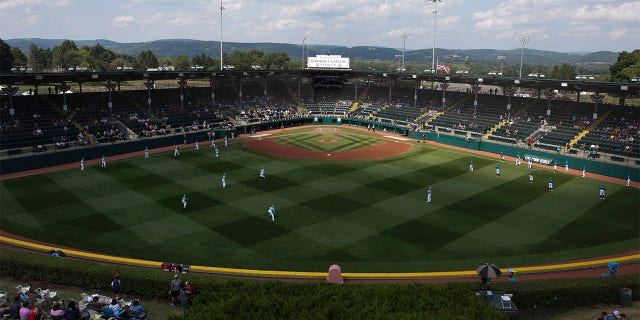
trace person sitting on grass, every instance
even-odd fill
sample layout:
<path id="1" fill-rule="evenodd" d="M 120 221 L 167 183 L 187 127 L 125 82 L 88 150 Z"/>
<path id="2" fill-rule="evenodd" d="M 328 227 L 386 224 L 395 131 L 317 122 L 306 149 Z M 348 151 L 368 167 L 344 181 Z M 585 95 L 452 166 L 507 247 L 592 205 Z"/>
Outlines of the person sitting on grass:
<path id="1" fill-rule="evenodd" d="M 55 302 L 52 307 L 51 312 L 50 310 L 50 315 L 52 318 L 54 320 L 62 319 L 62 315 L 63 317 L 65 313 L 65 311 L 61 309 L 61 305 L 59 302 Z"/>
<path id="2" fill-rule="evenodd" d="M 131 318 L 140 319 L 146 319 L 147 315 L 147 314 L 144 309 L 140 304 L 138 299 L 134 299 L 131 305 L 128 309 L 128 314 Z"/>
<path id="3" fill-rule="evenodd" d="M 80 310 L 79 310 L 75 301 L 71 300 L 68 304 L 64 314 L 64 319 L 67 320 L 79 320 L 80 318 Z"/>

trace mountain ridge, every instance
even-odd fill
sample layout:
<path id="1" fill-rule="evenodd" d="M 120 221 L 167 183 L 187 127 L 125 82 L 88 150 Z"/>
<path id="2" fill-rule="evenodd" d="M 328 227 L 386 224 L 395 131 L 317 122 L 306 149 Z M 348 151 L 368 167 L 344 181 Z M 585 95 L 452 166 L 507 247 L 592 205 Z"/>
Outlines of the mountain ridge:
<path id="1" fill-rule="evenodd" d="M 180 55 L 192 56 L 203 53 L 215 57 L 220 55 L 220 41 L 197 40 L 191 39 L 164 39 L 141 42 L 122 43 L 106 39 L 94 39 L 92 40 L 73 40 L 78 47 L 100 45 L 119 54 L 138 55 L 141 51 L 150 50 L 158 57 L 176 57 Z M 525 64 L 611 64 L 615 63 L 619 53 L 610 51 L 582 52 L 561 52 L 524 48 Z M 402 50 L 398 49 L 378 46 L 354 46 L 350 47 L 334 45 L 309 45 L 309 56 L 320 54 L 337 54 L 356 60 L 383 60 L 392 61 L 402 56 Z M 512 63 L 520 60 L 521 48 L 517 48 L 505 50 L 493 49 L 455 49 L 435 48 L 440 63 L 460 61 L 489 62 L 500 63 L 497 56 L 504 56 L 506 62 Z M 297 44 L 266 42 L 248 43 L 240 42 L 223 42 L 223 51 L 228 54 L 236 50 L 245 51 L 254 49 L 261 50 L 266 53 L 277 52 L 285 52 L 293 59 L 299 59 L 303 56 L 301 44 Z M 5 39 L 10 46 L 20 48 L 26 55 L 32 43 L 41 48 L 53 48 L 67 39 L 24 38 Z M 432 48 L 405 50 L 405 62 L 422 62 L 431 61 Z"/>

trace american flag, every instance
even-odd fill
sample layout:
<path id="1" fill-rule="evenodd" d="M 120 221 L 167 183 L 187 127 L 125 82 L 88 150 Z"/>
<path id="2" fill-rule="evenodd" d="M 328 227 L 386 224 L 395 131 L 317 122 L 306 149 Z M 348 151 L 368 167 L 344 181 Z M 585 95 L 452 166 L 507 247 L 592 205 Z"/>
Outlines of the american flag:
<path id="1" fill-rule="evenodd" d="M 450 67 L 446 65 L 437 65 L 437 66 L 436 70 L 439 71 L 444 71 L 446 73 L 450 73 Z"/>

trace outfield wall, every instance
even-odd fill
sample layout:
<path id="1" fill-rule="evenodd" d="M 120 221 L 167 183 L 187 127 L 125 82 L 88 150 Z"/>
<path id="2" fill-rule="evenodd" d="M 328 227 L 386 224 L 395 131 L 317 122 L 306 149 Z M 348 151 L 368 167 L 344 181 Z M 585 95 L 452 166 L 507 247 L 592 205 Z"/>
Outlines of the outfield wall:
<path id="1" fill-rule="evenodd" d="M 410 132 L 408 128 L 386 123 L 374 122 L 369 120 L 319 115 L 315 116 L 270 121 L 236 127 L 233 135 L 253 134 L 263 131 L 310 125 L 344 125 L 375 129 L 377 131 L 397 134 L 418 140 L 429 140 L 453 146 L 483 151 L 515 157 L 518 152 L 524 157 L 529 156 L 545 161 L 557 161 L 559 167 L 564 168 L 565 161 L 569 161 L 570 168 L 580 170 L 586 165 L 587 173 L 594 173 L 624 179 L 630 173 L 635 182 L 640 179 L 640 167 L 634 164 L 627 166 L 620 164 L 596 161 L 535 149 L 522 148 L 517 146 L 497 143 L 492 141 L 472 139 L 467 143 L 466 137 L 434 132 Z M 82 157 L 86 160 L 97 159 L 104 155 L 108 157 L 119 154 L 143 151 L 146 146 L 151 149 L 201 141 L 208 141 L 207 131 L 199 131 L 138 140 L 60 150 L 38 154 L 19 156 L 0 160 L 0 174 L 6 174 L 52 166 L 71 163 L 78 163 Z M 216 131 L 216 139 L 225 138 L 231 131 L 221 129 Z"/>

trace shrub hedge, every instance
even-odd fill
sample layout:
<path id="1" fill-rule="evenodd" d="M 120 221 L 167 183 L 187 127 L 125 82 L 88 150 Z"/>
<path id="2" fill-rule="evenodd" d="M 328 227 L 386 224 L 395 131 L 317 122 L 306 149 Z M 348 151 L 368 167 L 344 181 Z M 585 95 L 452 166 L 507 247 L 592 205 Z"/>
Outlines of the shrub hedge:
<path id="1" fill-rule="evenodd" d="M 473 294 L 479 284 L 475 282 L 459 282 L 444 284 L 355 284 L 338 286 L 312 282 L 288 283 L 272 281 L 239 280 L 192 273 L 181 277 L 193 283 L 200 293 L 195 299 L 193 307 L 182 316 L 171 319 L 205 319 L 214 318 L 279 319 L 283 318 L 312 319 L 322 318 L 331 319 L 359 318 L 376 319 L 450 318 L 455 319 L 499 319 L 501 314 Z M 98 263 L 69 258 L 54 257 L 39 253 L 17 251 L 0 248 L 0 276 L 13 278 L 28 283 L 32 281 L 47 281 L 52 284 L 61 284 L 108 292 L 113 274 L 118 273 L 122 281 L 121 293 L 142 298 L 166 298 L 172 274 L 155 269 Z M 520 310 L 529 310 L 534 307 L 549 308 L 561 307 L 565 308 L 617 303 L 619 295 L 618 290 L 623 287 L 632 289 L 634 300 L 640 300 L 640 275 L 634 275 L 600 278 L 564 279 L 508 282 L 500 281 L 492 283 L 491 290 L 513 293 L 513 301 Z"/>

